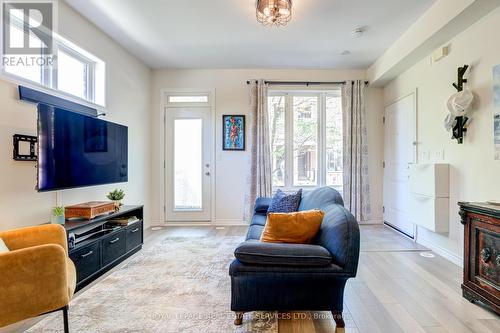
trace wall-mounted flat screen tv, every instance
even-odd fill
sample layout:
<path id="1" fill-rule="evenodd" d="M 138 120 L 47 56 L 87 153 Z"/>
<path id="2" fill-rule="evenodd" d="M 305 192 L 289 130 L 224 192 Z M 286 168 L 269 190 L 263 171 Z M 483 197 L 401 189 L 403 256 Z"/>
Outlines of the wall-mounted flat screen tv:
<path id="1" fill-rule="evenodd" d="M 38 183 L 37 187 L 39 192 L 123 182 L 128 182 L 128 127 L 40 103 L 38 107 Z"/>

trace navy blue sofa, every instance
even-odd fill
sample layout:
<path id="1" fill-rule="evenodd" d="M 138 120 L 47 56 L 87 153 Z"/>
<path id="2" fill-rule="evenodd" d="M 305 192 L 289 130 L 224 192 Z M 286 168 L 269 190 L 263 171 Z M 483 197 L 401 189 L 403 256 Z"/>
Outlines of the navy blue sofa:
<path id="1" fill-rule="evenodd" d="M 256 311 L 331 311 L 338 327 L 345 327 L 342 316 L 344 287 L 348 279 L 356 276 L 359 257 L 360 243 L 358 223 L 349 211 L 344 208 L 342 197 L 334 188 L 322 187 L 304 194 L 299 207 L 299 211 L 314 209 L 321 209 L 325 214 L 320 230 L 311 244 L 290 244 L 264 243 L 259 240 L 265 225 L 270 198 L 257 198 L 255 205 L 253 218 L 246 237 L 246 241 L 240 244 L 235 251 L 235 260 L 231 263 L 229 271 L 231 278 L 231 309 L 236 315 L 235 325 L 241 325 L 244 312 Z"/>

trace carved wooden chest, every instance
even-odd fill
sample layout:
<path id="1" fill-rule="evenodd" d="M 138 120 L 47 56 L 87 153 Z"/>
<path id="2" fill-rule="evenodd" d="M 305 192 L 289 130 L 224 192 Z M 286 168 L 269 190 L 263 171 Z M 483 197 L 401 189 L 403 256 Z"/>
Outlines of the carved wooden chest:
<path id="1" fill-rule="evenodd" d="M 464 274 L 462 288 L 463 296 L 471 302 L 480 301 L 488 305 L 498 314 L 500 314 L 500 206 L 486 203 L 473 203 L 459 202 L 461 220 L 464 225 Z"/>

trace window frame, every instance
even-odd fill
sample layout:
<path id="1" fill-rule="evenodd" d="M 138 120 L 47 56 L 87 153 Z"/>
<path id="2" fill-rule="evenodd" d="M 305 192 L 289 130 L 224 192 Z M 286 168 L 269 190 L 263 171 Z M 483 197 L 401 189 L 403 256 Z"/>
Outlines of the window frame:
<path id="1" fill-rule="evenodd" d="M 341 98 L 341 92 L 340 88 L 330 88 L 327 90 L 295 90 L 273 89 L 268 91 L 268 97 L 279 96 L 285 96 L 285 101 L 284 122 L 285 126 L 284 130 L 285 136 L 284 140 L 285 150 L 284 186 L 278 186 L 273 184 L 273 191 L 280 189 L 285 192 L 290 192 L 295 191 L 301 188 L 312 189 L 319 187 L 326 186 L 327 175 L 326 136 L 326 110 L 327 106 L 326 97 L 336 97 Z M 293 96 L 298 97 L 311 97 L 316 96 L 318 99 L 317 136 L 317 185 L 294 185 L 294 167 L 293 144 L 294 131 L 293 120 Z M 342 186 L 327 185 L 333 187 L 342 193 Z M 271 152 L 273 151 L 271 146 Z"/>
<path id="2" fill-rule="evenodd" d="M 211 99 L 212 98 L 210 93 L 205 91 L 193 92 L 186 92 L 183 91 L 179 92 L 171 92 L 165 93 L 165 105 L 171 107 L 201 107 L 210 106 L 212 102 Z M 181 102 L 171 101 L 172 96 L 173 97 L 206 97 L 206 101 L 183 101 Z"/>
<path id="3" fill-rule="evenodd" d="M 83 64 L 86 69 L 85 78 L 85 96 L 83 99 L 91 103 L 95 103 L 95 88 L 96 84 L 95 79 L 95 73 L 97 62 L 90 59 L 84 55 L 65 44 L 60 42 L 56 42 L 54 46 L 54 54 L 58 54 L 59 51 L 61 51 Z M 60 89 L 58 83 L 58 77 L 57 73 L 53 69 L 48 72 L 50 72 L 51 82 L 51 87 L 54 89 L 78 98 L 82 97 L 75 95 Z"/>
<path id="4" fill-rule="evenodd" d="M 78 103 L 101 109 L 106 108 L 107 102 L 107 96 L 106 92 L 107 82 L 107 70 L 105 62 L 72 42 L 53 32 L 53 57 L 57 59 L 58 50 L 61 50 L 84 65 L 86 69 L 85 88 L 85 97 L 77 96 L 63 90 L 59 89 L 57 82 L 57 65 L 45 65 L 40 67 L 40 82 L 34 81 L 20 75 L 6 71 L 5 66 L 1 66 L 2 68 L 0 74 L 1 78 L 19 85 L 28 86 L 59 97 L 74 101 Z M 103 96 L 102 103 L 97 101 L 96 102 L 97 70 L 98 65 L 103 66 L 103 83 L 102 81 Z M 19 23 L 14 21 L 15 26 L 20 28 Z M 40 52 L 40 56 L 44 56 L 43 52 Z"/>

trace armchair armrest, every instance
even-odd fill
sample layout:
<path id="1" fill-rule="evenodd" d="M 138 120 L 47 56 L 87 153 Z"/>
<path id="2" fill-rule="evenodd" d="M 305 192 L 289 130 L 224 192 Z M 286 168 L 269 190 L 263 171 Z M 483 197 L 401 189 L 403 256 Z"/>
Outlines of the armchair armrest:
<path id="1" fill-rule="evenodd" d="M 254 207 L 254 213 L 257 214 L 266 214 L 270 204 L 271 204 L 272 198 L 260 197 L 256 199 Z"/>
<path id="2" fill-rule="evenodd" d="M 61 246 L 68 255 L 66 230 L 61 225 L 53 224 L 45 224 L 47 225 L 34 226 L 2 232 L 0 232 L 0 238 L 2 238 L 6 245 L 11 251 L 46 244 L 56 244 Z"/>
<path id="3" fill-rule="evenodd" d="M 330 253 L 326 249 L 319 245 L 303 244 L 266 243 L 253 240 L 249 240 L 240 244 L 235 251 L 235 257 L 241 262 L 246 264 L 263 265 L 308 266 L 325 266 L 330 264 L 332 259 Z"/>
<path id="4" fill-rule="evenodd" d="M 60 245 L 52 244 L 47 244 L 6 252 L 0 254 L 0 286 L 0 309 L 0 327 L 28 318 L 58 309 L 68 304 L 70 299 L 68 284 L 67 263 L 67 255 L 65 251 Z"/>

